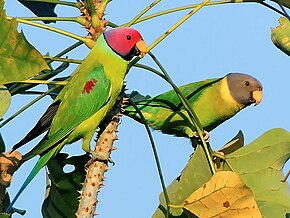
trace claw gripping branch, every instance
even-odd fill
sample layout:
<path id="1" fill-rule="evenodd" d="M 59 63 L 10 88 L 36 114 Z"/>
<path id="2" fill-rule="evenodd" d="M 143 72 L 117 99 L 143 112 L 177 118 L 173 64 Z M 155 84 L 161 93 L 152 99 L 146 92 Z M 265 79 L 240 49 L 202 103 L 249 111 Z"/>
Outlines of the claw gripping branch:
<path id="1" fill-rule="evenodd" d="M 92 161 L 90 165 L 86 168 L 86 177 L 83 186 L 82 190 L 80 192 L 79 203 L 80 201 L 78 210 L 76 214 L 77 217 L 87 218 L 92 217 L 96 214 L 96 206 L 98 202 L 97 197 L 100 190 L 104 185 L 104 180 L 105 178 L 104 173 L 109 169 L 108 164 L 110 157 L 111 151 L 116 150 L 113 146 L 114 141 L 117 140 L 117 129 L 121 119 L 122 114 L 121 113 L 123 104 L 125 103 L 123 99 L 123 94 L 121 94 L 111 113 L 105 121 L 101 124 L 99 135 L 96 144 L 94 152 L 98 153 L 102 153 L 102 155 L 108 157 L 108 161 Z"/>

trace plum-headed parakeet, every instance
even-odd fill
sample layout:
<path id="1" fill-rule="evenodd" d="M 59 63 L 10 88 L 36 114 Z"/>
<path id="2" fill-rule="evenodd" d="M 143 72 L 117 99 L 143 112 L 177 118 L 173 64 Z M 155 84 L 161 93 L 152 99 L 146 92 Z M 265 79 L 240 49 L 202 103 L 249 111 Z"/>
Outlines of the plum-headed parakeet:
<path id="1" fill-rule="evenodd" d="M 259 104 L 262 99 L 262 84 L 255 78 L 249 75 L 240 73 L 230 73 L 222 78 L 210 79 L 192 83 L 178 87 L 188 100 L 191 107 L 197 115 L 203 128 L 208 132 L 212 130 L 222 123 L 230 118 L 244 108 L 254 103 L 255 105 Z M 155 97 L 145 99 L 140 101 L 136 100 L 135 103 L 141 111 L 150 127 L 156 130 L 160 130 L 162 133 L 174 135 L 180 137 L 186 137 L 191 138 L 196 135 L 194 126 L 192 126 L 187 113 L 180 100 L 173 89 Z M 129 105 L 125 109 L 125 114 L 139 122 L 142 122 L 139 115 L 133 107 Z"/>
<path id="2" fill-rule="evenodd" d="M 90 152 L 90 142 L 96 129 L 112 108 L 116 101 L 122 89 L 124 79 L 129 61 L 136 55 L 140 54 L 143 56 L 146 52 L 146 46 L 140 33 L 133 28 L 125 27 L 121 27 L 106 31 L 98 38 L 95 45 L 88 55 L 75 71 L 68 82 L 32 130 L 28 133 L 26 137 L 14 146 L 13 151 L 47 130 L 47 133 L 41 141 L 29 152 L 23 156 L 23 162 L 37 155 L 41 156 L 9 207 L 6 211 L 10 210 L 12 205 L 24 189 L 44 165 L 66 144 L 72 143 L 80 139 L 83 139 L 82 147 L 86 152 Z"/>

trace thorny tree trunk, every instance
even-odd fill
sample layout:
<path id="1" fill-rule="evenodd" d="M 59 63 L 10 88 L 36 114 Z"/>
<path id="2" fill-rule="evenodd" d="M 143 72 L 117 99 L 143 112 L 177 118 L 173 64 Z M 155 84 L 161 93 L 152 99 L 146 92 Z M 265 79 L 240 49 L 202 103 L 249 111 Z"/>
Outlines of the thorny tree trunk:
<path id="1" fill-rule="evenodd" d="M 78 210 L 75 215 L 79 218 L 90 218 L 96 215 L 96 206 L 98 202 L 97 197 L 100 190 L 104 184 L 104 174 L 108 169 L 108 161 L 97 161 L 99 160 L 91 162 L 86 171 L 86 177 L 83 186 L 82 190 L 80 192 L 80 201 Z M 127 99 L 123 98 L 123 94 L 121 94 L 120 98 L 113 109 L 111 113 L 110 119 L 103 122 L 104 128 L 100 130 L 100 135 L 97 140 L 95 148 L 95 152 L 100 153 L 108 159 L 106 160 L 110 160 L 111 151 L 117 149 L 113 147 L 113 142 L 118 139 L 116 134 L 118 126 L 121 119 L 122 105 Z"/>

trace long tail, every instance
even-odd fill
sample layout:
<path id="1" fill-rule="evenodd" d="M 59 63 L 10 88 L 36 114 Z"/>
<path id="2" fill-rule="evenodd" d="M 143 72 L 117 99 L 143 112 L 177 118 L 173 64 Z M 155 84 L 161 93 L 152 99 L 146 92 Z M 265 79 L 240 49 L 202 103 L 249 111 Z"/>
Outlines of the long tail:
<path id="1" fill-rule="evenodd" d="M 53 156 L 57 150 L 59 148 L 56 146 L 45 154 L 46 155 L 41 156 L 35 165 L 26 179 L 19 190 L 16 194 L 14 198 L 11 202 L 9 206 L 7 208 L 5 212 L 8 213 L 9 213 L 17 199 L 37 174 L 47 163 Z"/>

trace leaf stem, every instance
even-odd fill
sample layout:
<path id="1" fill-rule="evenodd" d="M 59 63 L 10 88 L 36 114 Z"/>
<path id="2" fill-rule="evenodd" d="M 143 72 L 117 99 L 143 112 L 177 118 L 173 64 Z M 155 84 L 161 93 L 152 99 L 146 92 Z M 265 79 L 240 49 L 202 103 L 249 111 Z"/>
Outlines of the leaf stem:
<path id="1" fill-rule="evenodd" d="M 79 41 L 70 46 L 65 49 L 57 54 L 55 57 L 56 58 L 60 57 L 64 55 L 74 49 L 83 44 L 83 42 L 81 41 Z M 55 60 L 51 60 L 46 62 L 48 63 L 46 64 L 49 64 L 53 62 Z"/>
<path id="2" fill-rule="evenodd" d="M 15 18 L 7 16 L 8 21 L 9 20 L 16 19 L 18 22 L 33 26 L 37 27 L 51 31 L 67 36 L 77 40 L 81 41 L 86 44 L 89 48 L 92 48 L 95 43 L 93 40 L 83 37 L 77 35 L 60 29 L 49 26 L 42 24 L 33 22 L 26 20 Z"/>
<path id="3" fill-rule="evenodd" d="M 0 128 L 1 128 L 9 122 L 19 115 L 24 111 L 37 102 L 44 97 L 52 92 L 60 86 L 54 86 L 54 87 L 50 89 L 42 94 L 26 105 L 15 113 L 8 118 L 3 122 L 0 124 Z"/>
<path id="4" fill-rule="evenodd" d="M 76 22 L 84 26 L 87 22 L 85 18 L 80 16 L 81 17 L 17 17 L 17 19 L 25 20 L 30 21 L 67 21 Z"/>
<path id="5" fill-rule="evenodd" d="M 269 4 L 262 1 L 263 2 L 259 2 L 260 4 L 274 11 L 283 16 L 287 16 L 285 14 L 274 7 L 270 5 Z"/>
<path id="6" fill-rule="evenodd" d="M 33 84 L 41 84 L 54 85 L 58 85 L 63 86 L 67 84 L 67 81 L 55 81 L 39 80 L 25 80 L 21 81 L 16 81 L 15 83 Z"/>
<path id="7" fill-rule="evenodd" d="M 209 162 L 210 168 L 213 174 L 216 172 L 212 158 L 212 156 L 209 150 L 207 143 L 206 143 L 203 135 L 204 131 L 202 126 L 198 118 L 198 117 L 194 111 L 190 106 L 189 102 L 188 101 L 184 96 L 179 89 L 174 83 L 164 68 L 155 56 L 150 52 L 148 52 L 148 53 L 153 60 L 157 65 L 166 77 L 166 81 L 172 86 L 177 95 L 180 99 L 188 114 L 191 120 L 192 124 L 192 125 L 194 125 L 199 136 L 202 142 L 203 147 Z M 191 128 L 193 129 L 193 126 Z"/>
<path id="8" fill-rule="evenodd" d="M 167 10 L 166 10 L 156 13 L 143 17 L 137 20 L 134 24 L 136 24 L 147 20 L 161 16 L 168 14 L 185 10 L 192 9 L 200 5 L 201 4 L 191 4 L 193 5 L 189 5 L 175 8 Z M 233 3 L 236 1 L 234 0 L 223 0 L 225 1 L 221 1 L 209 2 L 206 6 L 216 5 L 221 4 L 229 3 Z"/>
<path id="9" fill-rule="evenodd" d="M 64 62 L 77 64 L 81 64 L 82 62 L 82 60 L 70 59 L 66 58 L 54 57 L 47 56 L 43 56 L 44 59 L 46 60 L 53 61 Z"/>
<path id="10" fill-rule="evenodd" d="M 136 23 L 137 20 L 147 12 L 160 2 L 162 0 L 156 0 L 148 6 L 143 10 L 128 23 L 121 26 L 131 26 Z"/>
<path id="11" fill-rule="evenodd" d="M 139 115 L 144 125 L 150 141 L 152 150 L 153 150 L 153 154 L 155 161 L 159 177 L 164 195 L 165 200 L 167 207 L 167 212 L 166 217 L 170 218 L 169 217 L 169 213 L 170 209 L 169 204 L 170 206 L 170 201 L 169 196 L 166 189 L 165 182 L 163 175 L 161 166 L 156 147 L 152 134 L 148 125 L 145 118 L 140 110 L 134 102 L 127 96 L 131 105 L 132 105 Z"/>
<path id="12" fill-rule="evenodd" d="M 148 51 L 149 51 L 155 47 L 158 44 L 171 33 L 183 23 L 199 10 L 208 3 L 211 1 L 209 0 L 205 0 L 200 4 L 198 5 L 191 11 L 185 16 L 169 29 L 154 42 L 148 47 Z"/>

